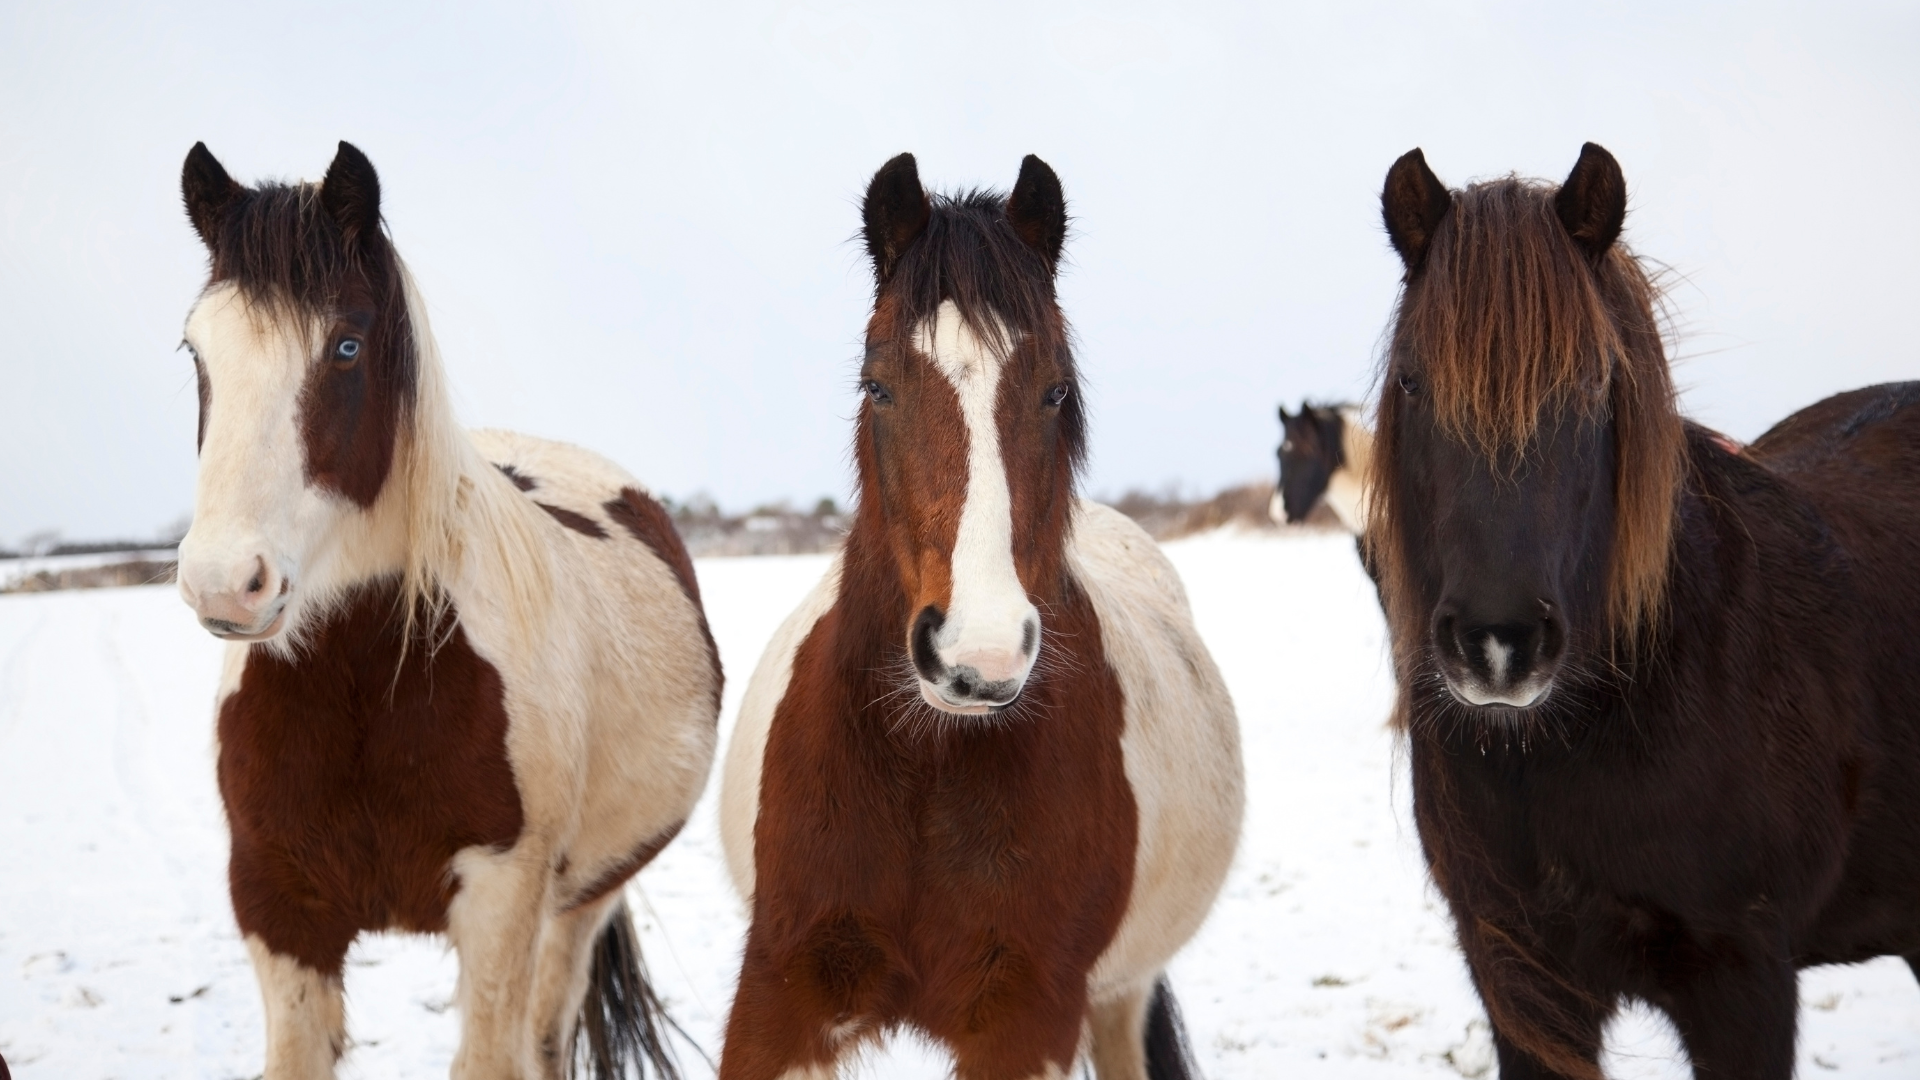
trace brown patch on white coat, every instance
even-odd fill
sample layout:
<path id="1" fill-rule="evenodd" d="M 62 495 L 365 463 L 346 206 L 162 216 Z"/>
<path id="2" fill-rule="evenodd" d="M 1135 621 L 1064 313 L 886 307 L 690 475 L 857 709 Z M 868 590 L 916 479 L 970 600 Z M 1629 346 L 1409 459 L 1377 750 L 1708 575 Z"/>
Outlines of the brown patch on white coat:
<path id="1" fill-rule="evenodd" d="M 722 831 L 735 883 L 752 904 L 752 926 L 720 1071 L 727 1080 L 832 1075 L 838 1061 L 884 1031 L 907 1025 L 951 1049 L 962 1078 L 1062 1077 L 1084 1050 L 1106 1080 L 1186 1075 L 1162 969 L 1210 907 L 1237 841 L 1242 794 L 1237 729 L 1225 686 L 1194 629 L 1177 576 L 1144 532 L 1113 510 L 1075 499 L 1072 482 L 1084 439 L 1074 364 L 1052 286 L 1067 217 L 1057 178 L 1038 158 L 1026 158 L 1013 194 L 928 198 L 907 154 L 876 174 L 864 207 L 879 288 L 869 330 L 855 453 L 862 489 L 854 526 L 830 573 L 775 636 L 748 687 L 723 779 Z"/>

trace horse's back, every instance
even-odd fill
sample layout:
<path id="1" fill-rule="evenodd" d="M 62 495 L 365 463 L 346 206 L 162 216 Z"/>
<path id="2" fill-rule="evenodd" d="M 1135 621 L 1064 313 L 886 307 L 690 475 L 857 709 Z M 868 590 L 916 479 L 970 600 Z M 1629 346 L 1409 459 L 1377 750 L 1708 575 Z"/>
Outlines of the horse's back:
<path id="1" fill-rule="evenodd" d="M 1879 384 L 1834 395 L 1785 417 L 1748 446 L 1748 454 L 1783 475 L 1825 472 L 1839 467 L 1879 474 L 1878 479 L 1920 484 L 1920 411 L 1910 407 L 1920 403 L 1920 381 Z"/>
<path id="2" fill-rule="evenodd" d="M 1920 647 L 1920 577 L 1910 573 L 1920 555 L 1920 381 L 1875 385 L 1829 397 L 1782 420 L 1748 447 L 1745 454 L 1791 484 L 1820 514 L 1849 558 L 1863 606 L 1883 609 L 1897 621 L 1908 619 Z"/>
<path id="3" fill-rule="evenodd" d="M 539 507 L 582 539 L 598 540 L 628 538 L 639 541 L 672 571 L 682 591 L 697 603 L 699 596 L 690 558 L 667 513 L 640 482 L 606 457 L 575 445 L 499 429 L 482 429 L 468 433 L 481 454 Z M 616 545 L 606 549 L 617 557 L 631 549 Z"/>
<path id="4" fill-rule="evenodd" d="M 1110 507 L 1082 500 L 1069 539 L 1069 564 L 1098 616 L 1106 661 L 1119 681 L 1125 701 L 1124 759 L 1139 818 L 1133 889 L 1126 916 L 1093 976 L 1094 993 L 1125 987 L 1154 972 L 1199 928 L 1223 881 L 1238 842 L 1245 793 L 1237 719 L 1226 685 L 1195 627 L 1180 577 L 1156 543 L 1133 521 Z"/>

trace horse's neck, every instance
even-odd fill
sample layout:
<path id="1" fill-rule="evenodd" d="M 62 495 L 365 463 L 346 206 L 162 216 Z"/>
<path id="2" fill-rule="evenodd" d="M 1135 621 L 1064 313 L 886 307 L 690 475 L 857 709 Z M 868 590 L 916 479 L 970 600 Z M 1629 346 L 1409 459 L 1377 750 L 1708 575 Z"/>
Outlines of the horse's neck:
<path id="1" fill-rule="evenodd" d="M 1363 424 L 1357 410 L 1341 409 L 1342 420 L 1341 449 L 1343 460 L 1341 466 L 1330 474 L 1325 502 L 1349 531 L 1357 535 L 1364 534 L 1368 514 L 1366 484 L 1371 468 L 1373 445 L 1373 435 Z"/>
<path id="2" fill-rule="evenodd" d="M 1344 465 L 1329 477 L 1327 489 L 1323 497 L 1327 505 L 1349 532 L 1359 535 L 1365 532 L 1365 489 L 1361 474 L 1349 465 Z"/>

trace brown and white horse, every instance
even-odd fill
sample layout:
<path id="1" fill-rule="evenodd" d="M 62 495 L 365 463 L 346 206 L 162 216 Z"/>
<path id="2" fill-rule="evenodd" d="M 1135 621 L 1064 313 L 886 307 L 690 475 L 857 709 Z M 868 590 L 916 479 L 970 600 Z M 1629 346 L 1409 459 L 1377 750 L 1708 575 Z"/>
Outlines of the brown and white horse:
<path id="1" fill-rule="evenodd" d="M 908 1026 L 946 1046 L 964 1080 L 1063 1076 L 1086 1051 L 1104 1080 L 1187 1076 L 1184 1044 L 1162 970 L 1207 914 L 1236 848 L 1244 797 L 1236 718 L 1224 683 L 1195 630 L 1177 574 L 1145 533 L 1116 511 L 1074 498 L 1085 433 L 1079 379 L 1053 285 L 1068 218 L 1054 171 L 1029 155 L 1011 195 L 927 196 L 911 155 L 899 155 L 876 173 L 864 201 L 864 234 L 877 277 L 854 446 L 861 490 L 845 547 L 822 582 L 775 636 L 752 678 L 726 760 L 721 815 L 729 866 L 753 917 L 720 1070 L 725 1080 L 831 1076 L 840 1060 L 889 1030 Z"/>
<path id="2" fill-rule="evenodd" d="M 265 998 L 267 1079 L 330 1077 L 345 1045 L 341 964 L 361 931 L 444 932 L 459 956 L 463 1032 L 454 1077 L 558 1077 L 578 1065 L 611 1076 L 641 1055 L 670 1072 L 620 887 L 677 833 L 702 789 L 713 756 L 721 674 L 688 557 L 663 509 L 611 462 L 574 447 L 505 432 L 464 432 L 455 424 L 422 303 L 382 227 L 376 171 L 360 151 L 343 142 L 322 184 L 240 186 L 201 144 L 186 157 L 182 184 L 189 216 L 211 253 L 211 277 L 186 322 L 200 390 L 200 468 L 193 526 L 180 547 L 179 588 L 206 628 L 231 642 L 217 700 L 218 780 L 231 829 L 230 895 Z"/>

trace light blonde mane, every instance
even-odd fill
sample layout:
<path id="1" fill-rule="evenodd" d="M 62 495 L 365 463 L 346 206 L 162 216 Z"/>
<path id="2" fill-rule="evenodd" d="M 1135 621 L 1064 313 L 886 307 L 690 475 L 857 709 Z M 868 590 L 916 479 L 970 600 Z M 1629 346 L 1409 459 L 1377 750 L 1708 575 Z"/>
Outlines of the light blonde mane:
<path id="1" fill-rule="evenodd" d="M 552 550 L 542 532 L 537 509 L 481 456 L 453 415 L 440 353 L 412 275 L 397 256 L 416 351 L 417 382 L 412 411 L 398 429 L 394 470 L 374 512 L 397 514 L 403 539 L 400 595 L 407 622 L 405 640 L 410 642 L 418 626 L 441 626 L 451 601 L 447 586 L 463 581 L 483 590 L 502 605 L 523 640 L 537 640 L 552 603 Z"/>

